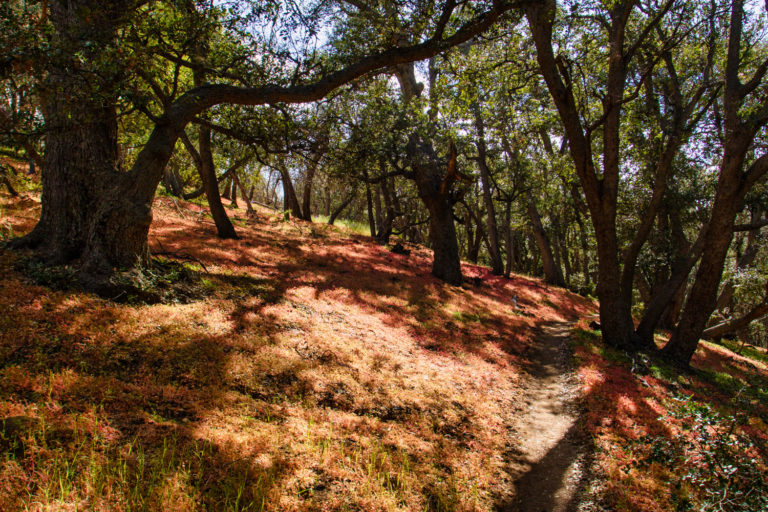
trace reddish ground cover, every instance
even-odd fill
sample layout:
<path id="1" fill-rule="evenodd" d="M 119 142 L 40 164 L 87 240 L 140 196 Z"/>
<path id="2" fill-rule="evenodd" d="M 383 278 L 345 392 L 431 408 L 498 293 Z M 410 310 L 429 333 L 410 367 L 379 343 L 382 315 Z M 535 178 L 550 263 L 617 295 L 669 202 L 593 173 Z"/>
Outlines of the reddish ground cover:
<path id="1" fill-rule="evenodd" d="M 528 363 L 526 355 L 538 326 L 551 321 L 575 320 L 591 311 L 591 302 L 562 290 L 545 287 L 538 279 L 492 277 L 486 268 L 465 265 L 465 275 L 480 278 L 479 286 L 449 287 L 430 276 L 430 252 L 414 246 L 409 257 L 392 253 L 367 239 L 326 225 L 289 221 L 268 210 L 260 210 L 256 220 L 247 219 L 242 210 L 232 212 L 242 240 L 217 240 L 212 222 L 199 206 L 159 198 L 149 239 L 153 252 L 186 262 L 210 293 L 204 299 L 185 304 L 129 305 L 74 291 L 55 291 L 34 284 L 15 269 L 24 255 L 1 252 L 0 307 L 5 313 L 0 321 L 0 418 L 16 418 L 23 426 L 0 469 L 0 509 L 30 508 L 289 510 L 490 510 L 513 491 L 507 469 L 515 441 L 508 430 L 521 406 L 520 387 Z M 31 228 L 40 206 L 32 199 L 2 199 L 2 220 L 16 235 Z M 519 309 L 510 303 L 517 294 Z"/>

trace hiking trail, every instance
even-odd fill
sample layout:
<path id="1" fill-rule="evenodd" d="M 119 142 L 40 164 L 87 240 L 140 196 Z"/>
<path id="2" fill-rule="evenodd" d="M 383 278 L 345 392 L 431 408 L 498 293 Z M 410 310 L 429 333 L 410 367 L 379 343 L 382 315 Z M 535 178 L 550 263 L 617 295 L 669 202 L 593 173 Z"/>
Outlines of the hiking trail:
<path id="1" fill-rule="evenodd" d="M 510 464 L 509 472 L 515 479 L 516 495 L 513 499 L 499 506 L 499 510 L 505 512 L 569 512 L 577 509 L 579 492 L 585 479 L 588 466 L 586 445 L 578 434 L 578 387 L 568 366 L 569 353 L 567 343 L 570 336 L 571 323 L 563 322 L 545 325 L 538 336 L 530 357 L 532 364 L 530 371 L 532 377 L 526 387 L 525 395 L 525 406 L 514 427 L 516 462 Z"/>

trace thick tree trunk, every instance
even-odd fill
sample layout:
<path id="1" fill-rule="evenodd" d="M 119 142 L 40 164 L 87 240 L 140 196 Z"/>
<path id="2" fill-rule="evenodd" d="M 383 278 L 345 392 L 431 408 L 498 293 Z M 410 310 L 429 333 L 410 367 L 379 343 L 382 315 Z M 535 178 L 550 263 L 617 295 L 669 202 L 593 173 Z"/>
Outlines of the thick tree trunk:
<path id="1" fill-rule="evenodd" d="M 432 269 L 432 274 L 447 283 L 458 285 L 462 282 L 458 244 L 453 217 L 452 207 L 443 200 L 438 199 L 433 201 L 425 199 L 426 205 L 430 213 L 429 233 L 431 246 L 434 253 L 434 257 Z"/>
<path id="2" fill-rule="evenodd" d="M 289 171 L 285 165 L 280 164 L 279 170 L 281 174 L 283 186 L 283 202 L 284 200 L 283 209 L 286 210 L 290 210 L 292 215 L 296 218 L 302 218 L 302 214 L 300 205 L 298 201 Z"/>
<path id="3" fill-rule="evenodd" d="M 66 72 L 53 71 L 46 86 L 60 92 L 56 94 L 44 95 L 43 109 L 46 125 L 46 140 L 45 163 L 42 170 L 42 212 L 37 225 L 29 235 L 15 243 L 36 248 L 50 263 L 66 263 L 77 259 L 81 260 L 81 274 L 94 282 L 111 272 L 113 267 L 129 267 L 139 259 L 148 259 L 148 249 L 146 236 L 151 219 L 152 194 L 132 194 L 129 176 L 117 169 L 117 121 L 114 108 L 106 98 L 83 91 L 76 77 L 69 76 Z"/>
<path id="4" fill-rule="evenodd" d="M 431 141 L 424 140 L 416 134 L 411 134 L 406 150 L 420 197 L 430 213 L 429 236 L 431 246 L 434 252 L 432 274 L 442 280 L 455 285 L 461 285 L 462 279 L 458 242 L 453 217 L 451 194 L 451 189 L 458 176 L 456 172 L 456 150 L 452 144 L 448 162 L 444 163 L 438 158 Z M 404 99 L 408 102 L 421 93 L 423 85 L 416 82 L 413 62 L 396 67 L 396 73 Z"/>

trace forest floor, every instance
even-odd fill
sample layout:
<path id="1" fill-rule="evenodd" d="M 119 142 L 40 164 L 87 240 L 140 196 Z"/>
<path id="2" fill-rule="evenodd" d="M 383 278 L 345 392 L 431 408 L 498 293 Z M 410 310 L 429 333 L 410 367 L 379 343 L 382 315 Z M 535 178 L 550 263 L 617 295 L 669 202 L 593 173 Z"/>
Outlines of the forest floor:
<path id="1" fill-rule="evenodd" d="M 283 214 L 260 208 L 254 218 L 235 208 L 229 211 L 242 239 L 219 240 L 204 207 L 159 197 L 149 239 L 156 263 L 123 276 L 139 289 L 107 300 L 72 288 L 74 269 L 42 267 L 25 253 L 0 249 L 0 490 L 0 510 L 285 510 L 430 511 L 554 510 L 553 504 L 589 510 L 669 510 L 697 496 L 688 481 L 678 483 L 668 461 L 656 460 L 651 449 L 662 438 L 673 444 L 688 420 L 671 418 L 682 395 L 721 408 L 738 399 L 751 404 L 742 431 L 759 441 L 765 438 L 768 367 L 760 350 L 739 355 L 722 346 L 703 344 L 691 375 L 678 376 L 660 362 L 638 360 L 606 348 L 586 326 L 596 312 L 594 302 L 526 276 L 496 277 L 482 266 L 463 265 L 469 284 L 451 287 L 430 276 L 430 251 L 410 245 L 411 255 L 395 254 L 364 236 L 322 224 L 284 219 Z M 0 193 L 0 239 L 27 233 L 40 213 L 35 195 L 14 199 Z M 565 478 L 545 479 L 553 471 Z"/>

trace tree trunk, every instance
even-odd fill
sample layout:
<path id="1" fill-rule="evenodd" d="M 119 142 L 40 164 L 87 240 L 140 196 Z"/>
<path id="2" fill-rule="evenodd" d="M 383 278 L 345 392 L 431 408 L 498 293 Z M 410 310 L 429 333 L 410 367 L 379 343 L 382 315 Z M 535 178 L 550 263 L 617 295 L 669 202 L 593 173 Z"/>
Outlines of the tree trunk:
<path id="1" fill-rule="evenodd" d="M 229 198 L 231 201 L 231 205 L 235 208 L 239 207 L 237 198 L 238 192 L 237 180 L 232 175 L 231 184 Z"/>
<path id="2" fill-rule="evenodd" d="M 545 282 L 552 285 L 561 287 L 565 285 L 564 279 L 560 268 L 557 264 L 553 255 L 551 243 L 543 227 L 540 216 L 532 195 L 530 191 L 526 191 L 527 206 L 527 210 L 536 244 L 540 251 L 545 278 Z"/>
<path id="3" fill-rule="evenodd" d="M 513 234 L 511 224 L 511 209 L 512 201 L 507 201 L 505 207 L 504 222 L 506 257 L 506 263 L 504 277 L 509 278 L 514 267 L 515 259 L 515 249 L 513 239 Z"/>
<path id="4" fill-rule="evenodd" d="M 364 168 L 363 173 L 365 181 L 366 201 L 368 221 L 369 225 L 370 237 L 376 237 L 376 225 L 372 195 L 368 172 L 366 168 Z"/>
<path id="5" fill-rule="evenodd" d="M 333 211 L 329 217 L 328 224 L 332 226 L 337 218 L 342 212 L 353 200 L 355 196 L 355 192 L 354 189 L 341 204 Z"/>
<path id="6" fill-rule="evenodd" d="M 487 223 L 487 232 L 489 241 L 489 245 L 488 249 L 491 262 L 492 273 L 495 275 L 502 275 L 504 271 L 499 244 L 498 230 L 494 204 L 492 196 L 490 173 L 487 163 L 484 123 L 479 109 L 477 105 L 473 105 L 473 110 L 477 135 L 476 145 L 478 150 L 478 166 L 480 170 L 480 174 L 483 198 L 487 213 L 486 219 Z"/>
<path id="7" fill-rule="evenodd" d="M 31 233 L 13 245 L 36 248 L 49 263 L 64 263 L 80 259 L 80 275 L 82 283 L 97 289 L 115 267 L 129 267 L 139 259 L 148 260 L 147 232 L 152 219 L 151 210 L 152 194 L 133 193 L 129 176 L 117 170 L 117 120 L 113 103 L 102 95 L 90 95 L 76 76 L 72 76 L 65 70 L 52 70 L 45 87 L 49 90 L 58 90 L 58 94 L 43 94 L 42 108 L 46 125 L 45 164 L 42 169 L 42 211 L 39 221 Z"/>
<path id="8" fill-rule="evenodd" d="M 283 186 L 283 197 L 284 201 L 283 210 L 290 210 L 292 215 L 296 218 L 302 219 L 302 213 L 289 172 L 286 166 L 281 163 L 279 169 L 282 178 Z"/>
<path id="9" fill-rule="evenodd" d="M 733 236 L 735 217 L 743 207 L 744 197 L 756 182 L 768 173 L 768 154 L 762 154 L 745 171 L 744 166 L 747 155 L 757 133 L 768 121 L 768 116 L 760 118 L 753 112 L 741 112 L 750 89 L 741 82 L 740 73 L 743 19 L 743 0 L 735 0 L 731 5 L 728 46 L 723 94 L 724 118 L 724 147 L 715 197 L 709 221 L 704 231 L 704 249 L 695 280 L 677 326 L 662 352 L 680 366 L 687 367 L 698 345 L 699 340 L 716 305 L 718 289 L 726 258 Z M 757 71 L 752 81 L 758 85 L 765 76 L 766 67 Z M 758 99 L 761 109 L 768 110 L 768 102 L 762 95 Z"/>
<path id="10" fill-rule="evenodd" d="M 462 279 L 458 242 L 453 217 L 451 194 L 451 187 L 458 177 L 456 173 L 456 150 L 452 143 L 447 163 L 443 163 L 438 157 L 431 142 L 423 139 L 415 133 L 410 136 L 406 151 L 419 195 L 430 213 L 429 232 L 430 243 L 434 253 L 432 274 L 442 280 L 455 285 L 461 285 Z M 405 101 L 408 102 L 421 93 L 423 85 L 416 82 L 413 62 L 396 67 L 396 75 Z"/>
<path id="11" fill-rule="evenodd" d="M 380 185 L 379 189 L 384 198 L 384 208 L 379 208 L 385 211 L 383 218 L 379 223 L 378 230 L 376 235 L 377 241 L 380 245 L 385 245 L 389 243 L 389 239 L 393 230 L 393 224 L 396 214 L 392 195 L 395 191 L 390 191 L 388 180 L 384 180 Z M 377 197 L 377 203 L 380 202 Z"/>
<path id="12" fill-rule="evenodd" d="M 433 200 L 426 198 L 425 202 L 430 214 L 429 231 L 430 243 L 434 253 L 434 257 L 432 269 L 432 274 L 445 282 L 456 285 L 460 285 L 462 281 L 458 244 L 453 217 L 452 207 L 440 198 Z"/>
<path id="13" fill-rule="evenodd" d="M 318 162 L 311 162 L 307 168 L 304 184 L 302 203 L 302 219 L 310 222 L 312 221 L 311 210 L 311 204 L 313 181 L 318 166 Z"/>
<path id="14" fill-rule="evenodd" d="M 246 205 L 246 211 L 248 215 L 252 215 L 254 212 L 252 205 L 246 190 L 244 186 L 238 177 L 236 172 L 232 172 L 232 177 L 236 187 L 240 189 L 242 196 L 242 198 Z"/>

